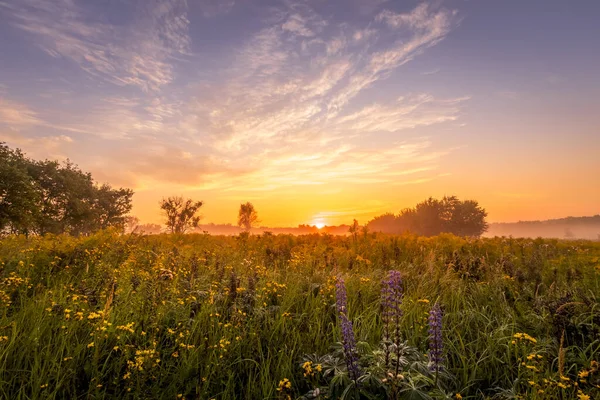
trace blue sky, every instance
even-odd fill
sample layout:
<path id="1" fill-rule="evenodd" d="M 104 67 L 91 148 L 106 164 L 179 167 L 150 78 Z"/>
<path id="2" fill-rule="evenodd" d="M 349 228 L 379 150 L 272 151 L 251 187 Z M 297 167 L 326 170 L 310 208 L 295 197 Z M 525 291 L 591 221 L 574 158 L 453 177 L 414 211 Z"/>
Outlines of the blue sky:
<path id="1" fill-rule="evenodd" d="M 389 1 L 367 0 L 325 1 L 176 0 L 150 1 L 0 0 L 0 140 L 19 147 L 35 158 L 71 159 L 100 180 L 136 189 L 134 212 L 147 221 L 159 221 L 157 202 L 163 195 L 180 194 L 205 200 L 205 221 L 233 222 L 239 203 L 252 200 L 267 225 L 292 225 L 314 221 L 340 223 L 356 217 L 363 221 L 379 213 L 399 210 L 429 196 L 455 195 L 479 200 L 494 221 L 545 218 L 599 213 L 600 187 L 593 184 L 600 169 L 599 63 L 600 59 L 600 1 Z"/>

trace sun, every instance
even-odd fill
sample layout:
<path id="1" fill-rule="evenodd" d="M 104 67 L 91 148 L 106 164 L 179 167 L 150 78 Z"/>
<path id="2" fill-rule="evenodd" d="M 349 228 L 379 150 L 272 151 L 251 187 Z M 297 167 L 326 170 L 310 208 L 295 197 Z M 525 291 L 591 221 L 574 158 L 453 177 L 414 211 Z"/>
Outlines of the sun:
<path id="1" fill-rule="evenodd" d="M 319 229 L 321 229 L 327 225 L 321 220 L 316 220 L 318 221 L 313 221 L 313 226 L 314 226 Z"/>

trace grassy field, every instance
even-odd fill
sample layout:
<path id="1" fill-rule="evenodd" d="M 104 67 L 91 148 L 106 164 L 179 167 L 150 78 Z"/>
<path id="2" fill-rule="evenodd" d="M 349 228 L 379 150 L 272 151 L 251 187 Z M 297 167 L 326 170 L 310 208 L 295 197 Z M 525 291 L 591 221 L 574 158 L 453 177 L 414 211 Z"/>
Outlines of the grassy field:
<path id="1" fill-rule="evenodd" d="M 202 235 L 122 236 L 108 230 L 89 237 L 50 236 L 41 238 L 8 237 L 0 240 L 0 399 L 74 398 L 197 399 L 270 399 L 343 397 L 350 398 L 463 398 L 600 399 L 600 300 L 600 242 L 497 238 L 473 240 L 447 236 L 433 237 L 369 235 L 355 238 L 320 235 L 292 236 L 272 235 L 225 237 Z M 389 270 L 400 271 L 403 293 L 398 331 L 402 341 L 394 344 L 391 364 L 383 363 L 381 291 Z M 343 279 L 347 293 L 347 318 L 353 325 L 361 377 L 355 381 L 345 362 L 336 299 Z M 427 354 L 429 347 L 428 316 L 436 301 L 442 309 L 443 360 L 439 372 L 432 372 Z"/>

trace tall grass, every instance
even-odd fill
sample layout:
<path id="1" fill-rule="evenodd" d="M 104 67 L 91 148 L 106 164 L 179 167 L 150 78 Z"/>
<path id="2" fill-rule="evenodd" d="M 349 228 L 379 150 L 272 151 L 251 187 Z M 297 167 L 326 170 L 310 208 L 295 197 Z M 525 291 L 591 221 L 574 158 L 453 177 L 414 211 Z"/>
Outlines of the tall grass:
<path id="1" fill-rule="evenodd" d="M 312 388 L 299 365 L 302 356 L 309 353 L 326 354 L 340 336 L 335 306 L 335 277 L 344 276 L 348 293 L 348 308 L 358 340 L 376 347 L 381 339 L 380 283 L 390 268 L 402 272 L 404 288 L 402 335 L 412 345 L 427 352 L 427 314 L 436 300 L 443 306 L 445 367 L 454 377 L 449 395 L 475 399 L 488 397 L 550 399 L 600 396 L 596 363 L 600 346 L 600 243 L 535 239 L 463 239 L 448 235 L 430 238 L 368 234 L 357 239 L 314 234 L 303 236 L 272 235 L 227 237 L 203 235 L 122 236 L 107 230 L 89 237 L 50 236 L 33 238 L 9 237 L 0 240 L 0 398 L 15 399 L 61 398 L 274 399 L 284 395 L 276 389 L 283 378 L 291 380 L 293 396 L 298 397 Z M 559 376 L 559 345 L 564 332 L 564 372 Z M 533 340 L 514 337 L 518 333 L 527 333 Z"/>

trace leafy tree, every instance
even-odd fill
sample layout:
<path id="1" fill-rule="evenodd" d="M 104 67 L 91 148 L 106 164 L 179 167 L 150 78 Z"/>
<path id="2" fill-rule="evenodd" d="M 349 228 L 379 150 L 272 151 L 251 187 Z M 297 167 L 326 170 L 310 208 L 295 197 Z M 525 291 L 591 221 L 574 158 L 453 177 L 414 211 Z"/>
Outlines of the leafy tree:
<path id="1" fill-rule="evenodd" d="M 41 197 L 39 208 L 38 230 L 40 234 L 68 232 L 75 235 L 86 234 L 113 226 L 124 228 L 125 216 L 131 209 L 133 192 L 129 189 L 113 189 L 108 185 L 96 186 L 90 173 L 84 173 L 75 165 L 68 161 L 62 165 L 55 161 L 34 162 L 29 166 L 30 173 L 39 185 Z"/>
<path id="2" fill-rule="evenodd" d="M 127 220 L 126 214 L 130 212 L 132 207 L 132 202 L 133 190 L 121 188 L 119 189 L 113 189 L 108 185 L 105 184 L 96 189 L 96 198 L 95 209 L 100 228 L 104 229 L 110 226 L 116 226 L 124 230 Z"/>
<path id="3" fill-rule="evenodd" d="M 480 237 L 488 228 L 488 224 L 485 219 L 487 217 L 487 213 L 484 209 L 480 207 L 477 201 L 471 200 L 460 201 L 453 196 L 450 205 L 445 206 L 450 210 L 450 218 L 447 222 L 448 231 L 459 236 L 469 236 Z"/>
<path id="4" fill-rule="evenodd" d="M 28 234 L 34 230 L 34 224 L 37 217 L 38 210 L 37 205 L 39 198 L 36 182 L 28 175 L 27 168 L 28 161 L 19 150 L 12 150 L 0 142 L 0 233 L 17 233 Z"/>
<path id="5" fill-rule="evenodd" d="M 257 213 L 252 203 L 248 202 L 240 205 L 238 216 L 238 225 L 248 231 L 255 225 L 258 220 Z"/>
<path id="6" fill-rule="evenodd" d="M 90 173 L 85 173 L 69 161 L 61 164 L 56 161 L 37 161 L 27 158 L 18 150 L 12 150 L 0 143 L 0 228 L 0 232 L 18 233 L 57 234 L 68 232 L 75 235 L 86 234 L 111 226 L 123 227 L 125 215 L 131 210 L 131 200 L 133 193 L 130 189 L 113 189 L 108 185 L 97 186 Z"/>
<path id="7" fill-rule="evenodd" d="M 397 231 L 398 225 L 397 217 L 392 213 L 386 213 L 372 219 L 367 225 L 370 230 L 373 231 L 392 233 L 402 233 L 399 231 Z"/>
<path id="8" fill-rule="evenodd" d="M 167 218 L 166 225 L 171 233 L 184 233 L 190 228 L 197 228 L 201 217 L 195 215 L 203 204 L 203 201 L 195 201 L 178 196 L 161 199 L 160 206 Z"/>
<path id="9" fill-rule="evenodd" d="M 474 200 L 461 201 L 455 196 L 446 196 L 440 200 L 431 198 L 419 203 L 413 208 L 404 209 L 396 216 L 392 214 L 385 214 L 375 218 L 367 224 L 371 230 L 389 233 L 401 233 L 407 231 L 426 236 L 433 236 L 442 233 L 452 233 L 459 236 L 479 236 L 487 230 L 488 225 L 485 219 L 488 213 Z"/>

